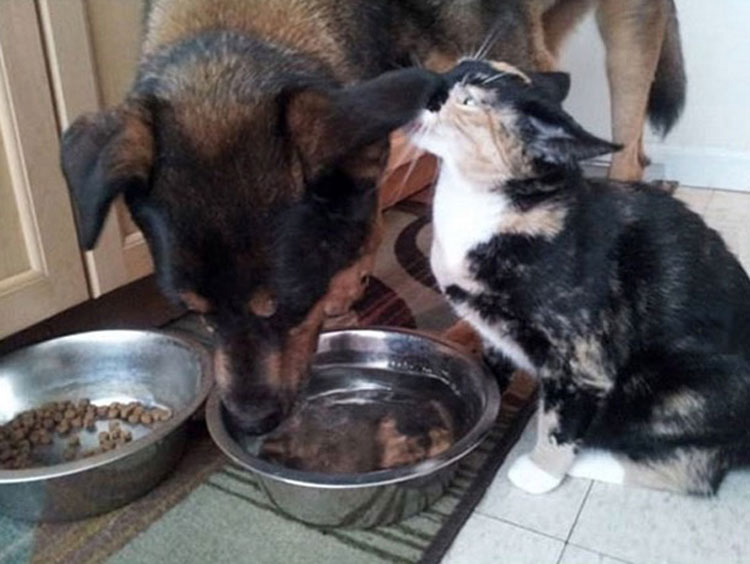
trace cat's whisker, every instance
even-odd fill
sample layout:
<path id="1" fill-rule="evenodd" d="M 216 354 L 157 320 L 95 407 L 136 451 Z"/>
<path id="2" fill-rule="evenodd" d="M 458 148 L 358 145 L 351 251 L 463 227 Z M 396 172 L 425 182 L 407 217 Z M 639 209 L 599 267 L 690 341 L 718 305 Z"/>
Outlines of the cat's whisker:
<path id="1" fill-rule="evenodd" d="M 481 84 L 486 86 L 486 85 L 490 84 L 495 81 L 498 80 L 504 76 L 505 76 L 509 73 L 502 72 L 485 79 Z"/>
<path id="2" fill-rule="evenodd" d="M 421 144 L 421 140 L 426 134 L 426 129 L 425 129 L 418 143 L 413 143 L 416 150 L 408 169 L 404 176 L 400 185 L 398 194 L 401 195 L 411 177 L 414 172 L 415 168 L 423 153 L 423 151 L 418 148 L 418 144 Z"/>
<path id="3" fill-rule="evenodd" d="M 436 183 L 440 175 L 442 169 L 443 163 L 442 159 L 438 159 L 437 162 L 436 167 L 435 165 L 433 175 L 429 183 L 431 187 L 432 186 Z"/>
<path id="4" fill-rule="evenodd" d="M 490 30 L 487 37 L 484 42 L 482 46 L 475 56 L 476 59 L 484 59 L 489 53 L 499 38 L 500 26 L 500 20 L 497 20 Z"/>
<path id="5" fill-rule="evenodd" d="M 491 27 L 486 37 L 473 57 L 475 59 L 483 59 L 486 53 L 491 47 L 490 46 L 495 40 L 494 36 L 496 35 L 497 25 L 493 25 L 495 26 Z"/>
<path id="6" fill-rule="evenodd" d="M 420 149 L 414 143 L 411 139 L 415 138 L 421 134 L 423 134 L 424 128 L 421 124 L 418 129 L 411 136 L 407 149 L 397 163 L 393 167 L 393 171 L 399 168 L 409 161 L 409 159 L 413 158 Z"/>

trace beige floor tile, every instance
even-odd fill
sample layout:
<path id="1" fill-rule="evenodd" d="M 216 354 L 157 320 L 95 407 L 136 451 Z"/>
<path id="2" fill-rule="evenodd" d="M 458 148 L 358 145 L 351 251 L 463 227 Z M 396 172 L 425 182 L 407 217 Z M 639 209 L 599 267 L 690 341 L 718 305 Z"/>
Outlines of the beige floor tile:
<path id="1" fill-rule="evenodd" d="M 567 545 L 564 549 L 562 556 L 558 564 L 631 564 L 623 560 L 618 559 L 596 552 L 585 549 L 572 545 Z"/>
<path id="2" fill-rule="evenodd" d="M 443 559 L 443 564 L 497 564 L 505 562 L 515 564 L 556 564 L 564 545 L 562 541 L 557 540 L 475 513 L 464 527 L 450 550 Z"/>
<path id="3" fill-rule="evenodd" d="M 674 194 L 676 198 L 687 204 L 690 209 L 699 214 L 703 214 L 711 201 L 714 191 L 710 189 L 686 187 L 680 186 Z"/>
<path id="4" fill-rule="evenodd" d="M 536 418 L 533 418 L 507 458 L 477 509 L 478 513 L 507 521 L 563 540 L 567 538 L 588 490 L 590 481 L 568 478 L 561 486 L 549 493 L 541 495 L 533 495 L 526 493 L 512 485 L 507 477 L 507 470 L 517 457 L 531 450 L 536 440 Z"/>
<path id="5" fill-rule="evenodd" d="M 704 214 L 704 218 L 709 225 L 720 233 L 733 253 L 738 256 L 746 271 L 750 272 L 750 193 L 715 191 Z"/>
<path id="6" fill-rule="evenodd" d="M 570 538 L 570 543 L 629 561 L 644 564 L 747 564 L 750 560 L 750 471 L 735 471 L 728 476 L 716 498 L 699 498 L 641 489 L 595 483 L 586 501 Z"/>

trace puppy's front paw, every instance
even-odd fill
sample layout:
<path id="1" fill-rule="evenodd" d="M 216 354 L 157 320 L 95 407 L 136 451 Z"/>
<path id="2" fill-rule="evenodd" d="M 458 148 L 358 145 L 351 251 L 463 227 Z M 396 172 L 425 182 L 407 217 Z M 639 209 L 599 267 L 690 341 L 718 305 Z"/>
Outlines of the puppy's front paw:
<path id="1" fill-rule="evenodd" d="M 469 323 L 463 320 L 457 322 L 442 333 L 442 338 L 462 347 L 472 354 L 476 355 L 480 355 L 482 351 L 482 342 L 480 337 Z"/>
<path id="2" fill-rule="evenodd" d="M 337 330 L 351 328 L 356 328 L 360 326 L 359 316 L 355 311 L 351 310 L 348 313 L 334 317 L 328 317 L 324 320 L 323 327 L 324 330 Z"/>
<path id="3" fill-rule="evenodd" d="M 511 466 L 508 472 L 508 478 L 515 486 L 531 494 L 539 494 L 546 493 L 556 488 L 562 481 L 564 477 L 557 477 L 547 472 L 541 468 L 527 455 L 521 455 Z"/>

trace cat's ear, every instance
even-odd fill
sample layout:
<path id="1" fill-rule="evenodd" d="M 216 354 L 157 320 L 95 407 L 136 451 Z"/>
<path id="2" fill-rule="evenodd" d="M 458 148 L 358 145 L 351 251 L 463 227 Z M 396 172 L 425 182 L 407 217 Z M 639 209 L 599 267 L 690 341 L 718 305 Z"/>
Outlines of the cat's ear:
<path id="1" fill-rule="evenodd" d="M 539 89 L 548 97 L 552 100 L 561 104 L 567 97 L 569 93 L 571 85 L 570 74 L 563 72 L 537 72 L 528 74 L 533 86 Z"/>
<path id="2" fill-rule="evenodd" d="M 389 133 L 414 119 L 440 89 L 445 88 L 444 81 L 439 75 L 423 69 L 410 68 L 386 73 L 374 79 L 346 87 L 331 89 L 308 88 L 292 93 L 288 98 L 286 113 L 287 124 L 293 139 L 305 162 L 313 168 L 320 168 L 346 157 L 361 148 L 387 137 Z"/>
<path id="3" fill-rule="evenodd" d="M 535 101 L 527 104 L 523 107 L 523 112 L 526 117 L 530 137 L 527 141 L 527 147 L 529 152 L 533 157 L 552 164 L 562 164 L 575 162 L 618 151 L 623 147 L 597 137 L 584 130 L 574 119 L 558 106 Z"/>

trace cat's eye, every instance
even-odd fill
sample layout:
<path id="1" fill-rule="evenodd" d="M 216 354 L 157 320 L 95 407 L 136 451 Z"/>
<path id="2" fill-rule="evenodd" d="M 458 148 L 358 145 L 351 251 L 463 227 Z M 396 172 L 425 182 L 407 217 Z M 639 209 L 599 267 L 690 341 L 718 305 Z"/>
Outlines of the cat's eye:
<path id="1" fill-rule="evenodd" d="M 461 100 L 461 104 L 465 106 L 476 106 L 477 104 L 476 100 L 470 95 L 466 94 Z"/>

